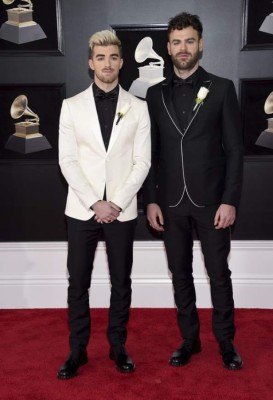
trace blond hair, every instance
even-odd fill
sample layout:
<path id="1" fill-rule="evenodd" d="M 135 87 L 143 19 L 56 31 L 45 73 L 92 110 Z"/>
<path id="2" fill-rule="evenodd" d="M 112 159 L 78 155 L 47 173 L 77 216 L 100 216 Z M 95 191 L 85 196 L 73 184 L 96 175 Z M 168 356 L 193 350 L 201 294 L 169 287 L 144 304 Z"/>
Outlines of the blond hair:
<path id="1" fill-rule="evenodd" d="M 122 47 L 121 42 L 117 36 L 116 35 L 116 34 L 109 30 L 104 30 L 95 33 L 90 37 L 89 42 L 89 57 L 91 60 L 94 47 L 95 46 L 107 46 L 114 45 L 118 46 L 120 55 L 122 58 Z"/>

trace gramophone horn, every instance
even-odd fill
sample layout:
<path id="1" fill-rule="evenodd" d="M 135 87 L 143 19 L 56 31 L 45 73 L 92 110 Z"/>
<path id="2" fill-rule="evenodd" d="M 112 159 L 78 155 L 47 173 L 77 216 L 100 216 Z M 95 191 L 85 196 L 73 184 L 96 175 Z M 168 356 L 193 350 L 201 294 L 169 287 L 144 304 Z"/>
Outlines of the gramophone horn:
<path id="1" fill-rule="evenodd" d="M 266 114 L 270 114 L 273 113 L 273 92 L 271 92 L 267 98 L 264 106 L 264 110 Z"/>
<path id="2" fill-rule="evenodd" d="M 135 51 L 135 58 L 138 63 L 140 63 L 144 62 L 147 58 L 158 59 L 163 65 L 163 58 L 158 55 L 152 48 L 153 46 L 153 42 L 151 38 L 152 37 L 144 37 L 139 43 Z"/>
<path id="3" fill-rule="evenodd" d="M 28 101 L 26 96 L 25 95 L 21 95 L 17 97 L 16 97 L 11 106 L 11 110 L 10 111 L 12 118 L 17 119 L 23 116 L 23 115 L 27 115 L 32 117 L 36 120 L 40 120 L 39 119 L 38 115 L 33 112 L 28 106 Z"/>
<path id="4" fill-rule="evenodd" d="M 8 5 L 12 4 L 15 0 L 2 0 L 4 4 Z"/>

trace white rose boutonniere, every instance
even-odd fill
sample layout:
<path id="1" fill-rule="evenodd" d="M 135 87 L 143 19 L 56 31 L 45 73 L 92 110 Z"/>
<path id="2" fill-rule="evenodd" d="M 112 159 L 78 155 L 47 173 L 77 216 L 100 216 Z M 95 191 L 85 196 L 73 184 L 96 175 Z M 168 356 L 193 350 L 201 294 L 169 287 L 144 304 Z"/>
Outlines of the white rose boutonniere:
<path id="1" fill-rule="evenodd" d="M 118 118 L 117 119 L 116 125 L 118 125 L 118 124 L 123 117 L 124 117 L 131 107 L 131 102 L 128 102 L 124 104 L 118 112 L 117 115 Z"/>
<path id="2" fill-rule="evenodd" d="M 208 92 L 209 94 L 209 89 L 206 89 L 208 88 L 202 86 L 199 90 L 197 94 L 197 96 L 195 100 L 195 104 L 196 103 L 193 110 L 194 112 L 195 110 L 199 104 L 203 104 L 204 101 L 207 96 Z"/>

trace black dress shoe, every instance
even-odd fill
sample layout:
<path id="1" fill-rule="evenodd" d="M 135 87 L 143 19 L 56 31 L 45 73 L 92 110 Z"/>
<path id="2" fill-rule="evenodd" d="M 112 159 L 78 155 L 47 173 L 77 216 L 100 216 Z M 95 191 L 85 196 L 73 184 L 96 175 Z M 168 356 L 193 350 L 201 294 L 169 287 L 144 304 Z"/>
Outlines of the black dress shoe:
<path id="1" fill-rule="evenodd" d="M 57 376 L 60 379 L 64 380 L 69 379 L 76 376 L 78 371 L 79 367 L 84 365 L 88 362 L 88 358 L 86 350 L 82 351 L 74 352 L 71 352 L 68 358 L 58 371 Z"/>
<path id="2" fill-rule="evenodd" d="M 135 369 L 135 365 L 133 361 L 129 356 L 124 346 L 121 346 L 117 347 L 111 347 L 110 349 L 109 358 L 114 361 L 118 370 L 123 373 L 130 373 L 134 371 Z"/>
<path id="3" fill-rule="evenodd" d="M 184 341 L 180 347 L 173 353 L 169 361 L 170 365 L 177 367 L 185 365 L 190 361 L 192 355 L 201 352 L 201 343 L 200 339 L 197 339 L 197 340 L 193 342 L 189 340 L 184 340 Z"/>
<path id="4" fill-rule="evenodd" d="M 219 343 L 220 347 L 220 350 L 222 357 L 224 367 L 230 370 L 239 370 L 243 367 L 243 362 L 239 354 L 235 348 L 232 341 L 231 340 L 227 340 Z"/>

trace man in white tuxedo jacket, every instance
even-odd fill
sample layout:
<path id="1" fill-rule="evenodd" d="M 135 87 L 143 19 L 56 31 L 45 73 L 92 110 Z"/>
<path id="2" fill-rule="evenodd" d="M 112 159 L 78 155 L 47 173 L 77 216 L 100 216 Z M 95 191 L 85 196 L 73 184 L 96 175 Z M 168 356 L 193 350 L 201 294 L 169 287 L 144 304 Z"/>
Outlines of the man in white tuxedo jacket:
<path id="1" fill-rule="evenodd" d="M 121 44 L 115 34 L 110 31 L 102 31 L 94 34 L 89 40 L 90 50 L 89 66 L 94 72 L 94 83 L 85 91 L 63 102 L 60 119 L 59 146 L 59 159 L 61 170 L 69 186 L 65 213 L 67 217 L 68 243 L 68 269 L 69 275 L 68 304 L 70 333 L 69 342 L 71 351 L 67 359 L 56 375 L 61 379 L 68 379 L 77 375 L 79 367 L 87 363 L 87 348 L 90 332 L 89 290 L 95 252 L 99 239 L 103 235 L 106 245 L 111 283 L 111 294 L 107 334 L 110 345 L 110 357 L 115 363 L 118 370 L 127 373 L 134 371 L 135 367 L 125 348 L 127 333 L 127 325 L 131 300 L 131 272 L 133 260 L 133 242 L 137 216 L 137 194 L 148 173 L 150 166 L 150 121 L 146 103 L 127 92 L 118 84 L 118 76 L 123 63 Z"/>

